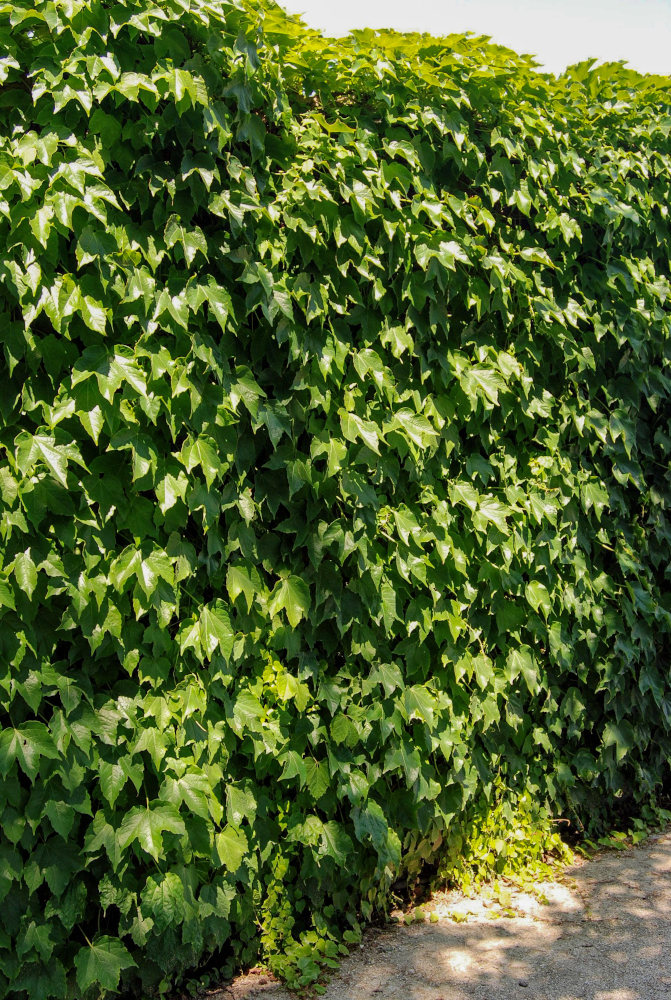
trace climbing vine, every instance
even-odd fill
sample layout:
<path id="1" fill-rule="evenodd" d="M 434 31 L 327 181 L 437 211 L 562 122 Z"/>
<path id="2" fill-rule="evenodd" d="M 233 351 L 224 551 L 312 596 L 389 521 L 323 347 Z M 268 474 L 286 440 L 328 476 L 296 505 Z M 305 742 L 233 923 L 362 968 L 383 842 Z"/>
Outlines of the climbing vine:
<path id="1" fill-rule="evenodd" d="M 388 898 L 395 882 L 454 852 L 468 828 L 487 832 L 487 807 L 563 816 L 597 836 L 617 805 L 652 802 L 669 770 L 671 724 L 668 673 L 671 627 L 669 215 L 671 164 L 669 80 L 583 63 L 558 79 L 540 74 L 529 59 L 467 36 L 444 39 L 367 31 L 328 41 L 266 0 L 14 0 L 0 3 L 0 276 L 3 360 L 0 399 L 0 995 L 35 1000 L 161 990 L 207 960 L 229 969 L 262 958 L 295 985 L 313 982 Z"/>

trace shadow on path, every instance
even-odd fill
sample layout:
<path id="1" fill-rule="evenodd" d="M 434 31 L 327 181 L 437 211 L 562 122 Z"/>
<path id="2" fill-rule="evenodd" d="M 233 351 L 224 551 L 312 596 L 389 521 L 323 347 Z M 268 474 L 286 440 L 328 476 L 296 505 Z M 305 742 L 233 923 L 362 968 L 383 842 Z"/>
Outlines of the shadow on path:
<path id="1" fill-rule="evenodd" d="M 625 852 L 601 854 L 592 860 L 568 869 L 561 884 L 549 883 L 542 886 L 549 903 L 542 905 L 526 894 L 513 895 L 512 904 L 519 916 L 494 920 L 480 901 L 463 900 L 456 909 L 476 911 L 465 923 L 455 923 L 446 915 L 436 923 L 417 924 L 367 932 L 362 948 L 343 961 L 341 970 L 329 984 L 323 1000 L 556 1000 L 671 1000 L 671 833 L 667 832 Z M 214 1000 L 290 1000 L 285 990 L 252 976 L 243 978 L 209 995 Z"/>

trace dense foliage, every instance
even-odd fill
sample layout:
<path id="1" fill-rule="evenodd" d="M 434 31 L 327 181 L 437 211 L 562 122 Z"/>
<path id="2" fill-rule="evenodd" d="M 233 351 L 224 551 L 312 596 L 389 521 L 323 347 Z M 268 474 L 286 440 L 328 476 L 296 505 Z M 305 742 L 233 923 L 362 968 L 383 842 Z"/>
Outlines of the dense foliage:
<path id="1" fill-rule="evenodd" d="M 536 73 L 531 61 L 477 39 L 362 33 L 334 43 L 310 32 L 267 0 L 0 0 L 0 273 L 3 363 L 0 396 L 0 723 L 0 995 L 36 1000 L 160 986 L 207 959 L 244 964 L 261 954 L 294 981 L 308 982 L 385 899 L 393 883 L 449 851 L 489 800 L 513 822 L 517 799 L 598 828 L 620 797 L 640 805 L 656 794 L 670 759 L 671 379 L 670 241 L 671 115 L 669 80 L 582 64 L 558 79 Z"/>

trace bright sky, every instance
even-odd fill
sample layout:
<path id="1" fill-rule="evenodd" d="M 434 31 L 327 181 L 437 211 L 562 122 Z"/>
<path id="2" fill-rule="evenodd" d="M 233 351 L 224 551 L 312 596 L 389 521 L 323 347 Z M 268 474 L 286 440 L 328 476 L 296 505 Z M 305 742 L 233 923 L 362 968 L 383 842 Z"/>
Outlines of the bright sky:
<path id="1" fill-rule="evenodd" d="M 671 0 L 279 0 L 288 11 L 301 14 L 308 24 L 332 36 L 343 35 L 356 28 L 393 28 L 400 31 L 425 31 L 435 35 L 467 32 L 492 36 L 493 41 L 521 52 L 535 55 L 547 71 L 559 73 L 569 64 L 593 57 L 603 61 L 626 60 L 629 66 L 642 72 L 671 74 Z"/>

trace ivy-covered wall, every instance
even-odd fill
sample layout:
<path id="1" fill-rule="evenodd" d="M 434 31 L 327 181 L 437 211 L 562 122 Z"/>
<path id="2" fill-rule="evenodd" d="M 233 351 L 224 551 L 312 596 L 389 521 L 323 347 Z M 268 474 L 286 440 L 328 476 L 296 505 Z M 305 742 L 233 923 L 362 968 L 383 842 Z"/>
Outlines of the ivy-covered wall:
<path id="1" fill-rule="evenodd" d="M 657 793 L 671 754 L 670 432 L 671 81 L 609 67 L 576 66 L 559 80 L 538 74 L 529 60 L 476 39 L 360 33 L 328 42 L 265 0 L 0 0 L 0 689 L 0 995 L 38 1000 L 157 988 L 206 960 L 250 963 L 259 953 L 294 982 L 310 982 L 385 899 L 394 880 L 441 856 L 482 802 L 523 799 L 596 830 L 622 800 L 638 808 Z"/>

